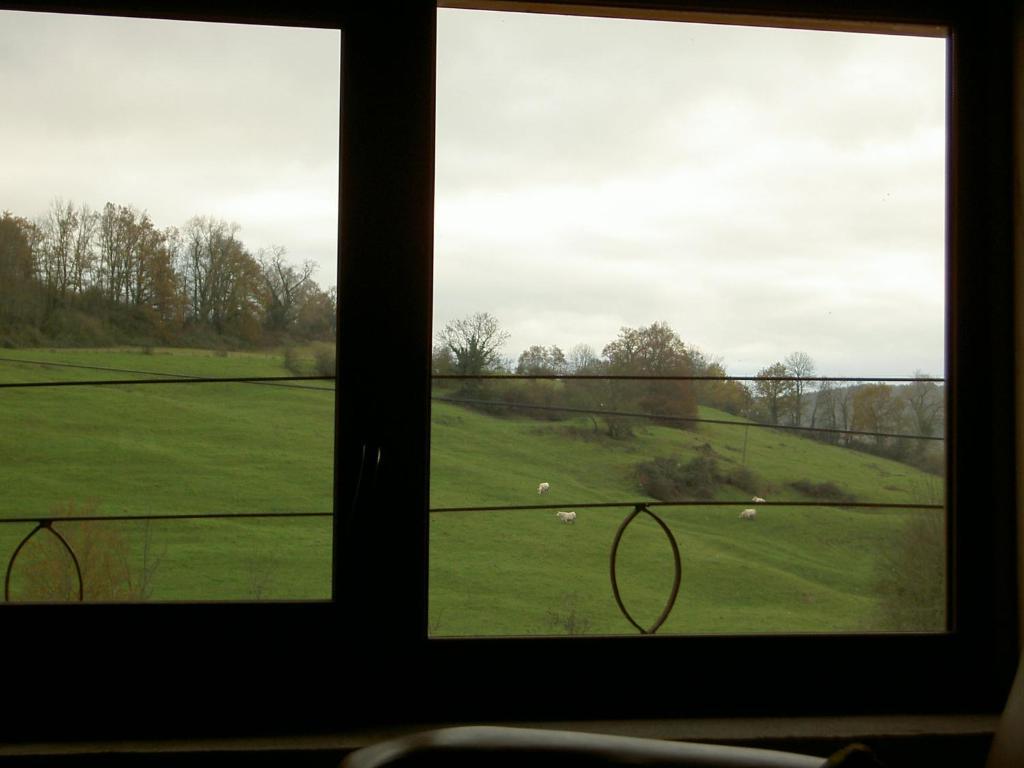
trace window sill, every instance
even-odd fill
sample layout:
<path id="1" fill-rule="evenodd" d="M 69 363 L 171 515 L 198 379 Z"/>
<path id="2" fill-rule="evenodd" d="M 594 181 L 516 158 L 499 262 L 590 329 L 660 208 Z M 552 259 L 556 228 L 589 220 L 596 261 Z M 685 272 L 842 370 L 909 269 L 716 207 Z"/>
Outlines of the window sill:
<path id="1" fill-rule="evenodd" d="M 982 765 L 998 721 L 998 714 L 957 714 L 953 715 L 921 715 L 735 718 L 520 722 L 509 725 L 686 741 L 744 745 L 826 755 L 851 742 L 862 742 L 871 745 L 888 764 L 906 766 L 944 764 L 954 754 L 960 766 Z M 392 737 L 443 725 L 425 724 L 345 731 L 324 735 L 153 741 L 0 744 L 0 767 L 24 764 L 26 757 L 46 765 L 129 765 L 143 757 L 147 766 L 178 765 L 336 766 L 344 753 Z"/>

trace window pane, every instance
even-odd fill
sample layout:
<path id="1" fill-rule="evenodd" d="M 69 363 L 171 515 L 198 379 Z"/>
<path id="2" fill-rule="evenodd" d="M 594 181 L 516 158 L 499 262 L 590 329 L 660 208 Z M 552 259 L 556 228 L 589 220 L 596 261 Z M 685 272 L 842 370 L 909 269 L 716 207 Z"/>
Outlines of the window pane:
<path id="1" fill-rule="evenodd" d="M 10 12 L 0 12 L 0 76 L 5 103 L 0 140 L 10 150 L 0 182 L 0 483 L 0 565 L 6 569 L 9 600 L 330 600 L 332 511 L 340 41 L 339 31 Z"/>
<path id="2" fill-rule="evenodd" d="M 438 13 L 437 165 L 430 550 L 430 633 L 436 636 L 661 633 L 945 631 L 945 38 L 934 38 L 444 9 Z"/>

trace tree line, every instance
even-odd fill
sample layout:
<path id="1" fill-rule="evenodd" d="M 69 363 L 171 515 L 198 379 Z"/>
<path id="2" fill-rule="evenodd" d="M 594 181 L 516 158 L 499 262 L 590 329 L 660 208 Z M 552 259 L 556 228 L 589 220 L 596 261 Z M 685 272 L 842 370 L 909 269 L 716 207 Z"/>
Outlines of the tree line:
<path id="1" fill-rule="evenodd" d="M 313 279 L 315 263 L 291 264 L 283 246 L 277 245 L 251 252 L 240 239 L 238 225 L 208 216 L 194 216 L 181 226 L 157 227 L 144 209 L 107 202 L 101 210 L 57 199 L 44 215 L 31 220 L 5 211 L 0 215 L 0 342 L 13 346 L 46 342 L 97 343 L 104 334 L 121 343 L 173 343 L 202 338 L 245 344 L 278 343 L 285 339 L 332 339 L 336 329 L 336 289 L 322 290 Z"/>
<path id="2" fill-rule="evenodd" d="M 440 380 L 436 386 L 450 397 L 493 411 L 517 412 L 537 418 L 564 419 L 574 415 L 570 409 L 651 415 L 650 421 L 686 428 L 695 428 L 699 404 L 768 425 L 809 429 L 808 437 L 911 462 L 928 470 L 941 472 L 943 457 L 940 443 L 891 435 L 942 436 L 944 413 L 944 389 L 918 370 L 912 382 L 903 385 L 808 380 L 818 376 L 814 360 L 807 352 L 797 351 L 760 369 L 751 383 L 728 379 L 724 361 L 683 342 L 678 333 L 663 321 L 636 328 L 625 327 L 598 352 L 588 344 L 577 344 L 566 352 L 556 345 L 531 345 L 514 360 L 502 358 L 501 352 L 511 335 L 486 311 L 447 323 L 437 334 L 433 354 L 434 376 L 497 374 L 528 376 L 699 376 L 713 380 L 634 381 L 630 380 Z M 619 438 L 631 436 L 639 418 L 595 413 L 590 415 L 594 430 Z"/>

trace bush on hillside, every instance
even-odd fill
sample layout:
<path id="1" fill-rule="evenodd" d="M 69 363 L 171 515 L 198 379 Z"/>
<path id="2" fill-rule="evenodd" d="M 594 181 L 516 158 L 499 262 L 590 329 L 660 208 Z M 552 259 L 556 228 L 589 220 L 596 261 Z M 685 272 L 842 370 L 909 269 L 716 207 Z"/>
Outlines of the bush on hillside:
<path id="1" fill-rule="evenodd" d="M 49 313 L 42 326 L 41 331 L 55 345 L 65 347 L 77 347 L 81 346 L 100 347 L 113 346 L 122 340 L 114 330 L 100 318 L 73 309 L 59 308 Z"/>
<path id="2" fill-rule="evenodd" d="M 7 324 L 0 329 L 0 346 L 11 349 L 15 348 L 36 347 L 44 346 L 47 342 L 45 335 L 36 327 L 32 325 L 14 324 Z"/>
<path id="3" fill-rule="evenodd" d="M 741 465 L 733 468 L 726 473 L 724 477 L 724 482 L 747 493 L 762 496 L 771 491 L 768 483 L 756 473 L 747 467 Z"/>
<path id="4" fill-rule="evenodd" d="M 839 502 L 856 502 L 856 497 L 845 491 L 835 483 L 830 481 L 816 483 L 808 480 L 800 480 L 789 483 L 790 487 L 816 500 Z"/>
<path id="5" fill-rule="evenodd" d="M 511 379 L 489 382 L 482 395 L 485 399 L 499 401 L 506 404 L 504 411 L 506 415 L 517 415 L 544 421 L 560 421 L 566 418 L 566 412 L 557 410 L 547 410 L 557 408 L 563 404 L 563 387 L 560 381 L 548 380 L 516 380 Z"/>
<path id="6" fill-rule="evenodd" d="M 336 376 L 336 359 L 335 348 L 325 346 L 317 348 L 314 354 L 314 365 L 315 375 L 320 376 Z"/>
<path id="7" fill-rule="evenodd" d="M 283 359 L 283 366 L 291 373 L 296 376 L 300 376 L 304 374 L 304 367 L 300 357 L 296 348 L 292 346 L 288 346 L 284 348 Z"/>
<path id="8" fill-rule="evenodd" d="M 661 457 L 638 463 L 635 468 L 635 475 L 640 488 L 648 495 L 663 501 L 713 498 L 717 485 L 717 469 L 715 457 L 701 454 L 685 464 L 671 457 Z"/>
<path id="9" fill-rule="evenodd" d="M 623 440 L 635 437 L 634 428 L 637 420 L 629 417 L 607 415 L 603 417 L 605 425 L 605 430 L 608 437 L 617 440 Z"/>
<path id="10" fill-rule="evenodd" d="M 547 610 L 547 623 L 557 635 L 585 635 L 590 631 L 593 623 L 589 615 L 585 614 L 581 608 L 578 594 L 574 592 L 563 596 L 561 610 Z"/>
<path id="11" fill-rule="evenodd" d="M 707 442 L 697 448 L 697 456 L 685 463 L 669 456 L 638 463 L 635 468 L 635 475 L 642 490 L 649 495 L 662 501 L 692 499 L 712 499 L 721 485 L 728 485 L 750 494 L 760 495 L 770 491 L 769 484 L 754 471 L 745 466 L 722 467 L 722 463 L 728 462 Z"/>
<path id="12" fill-rule="evenodd" d="M 80 586 L 85 601 L 139 601 L 148 599 L 152 595 L 154 577 L 164 556 L 164 548 L 154 545 L 149 523 L 145 524 L 140 550 L 135 548 L 125 532 L 125 526 L 112 522 L 94 520 L 78 521 L 73 519 L 53 523 L 53 527 L 68 543 L 77 558 L 78 570 L 67 551 L 55 536 L 44 532 L 38 533 L 24 549 L 13 570 L 16 586 L 17 599 L 39 602 L 73 602 L 78 600 Z M 81 504 L 70 501 L 52 508 L 55 517 L 93 517 L 98 506 L 92 502 Z"/>
<path id="13" fill-rule="evenodd" d="M 944 451 L 940 450 L 930 450 L 912 455 L 906 459 L 906 463 L 916 468 L 935 476 L 941 477 L 945 475 L 946 459 Z"/>
<path id="14" fill-rule="evenodd" d="M 902 531 L 892 536 L 876 561 L 874 589 L 879 598 L 876 629 L 887 631 L 941 631 L 945 629 L 946 541 L 945 517 L 941 510 L 914 511 Z"/>

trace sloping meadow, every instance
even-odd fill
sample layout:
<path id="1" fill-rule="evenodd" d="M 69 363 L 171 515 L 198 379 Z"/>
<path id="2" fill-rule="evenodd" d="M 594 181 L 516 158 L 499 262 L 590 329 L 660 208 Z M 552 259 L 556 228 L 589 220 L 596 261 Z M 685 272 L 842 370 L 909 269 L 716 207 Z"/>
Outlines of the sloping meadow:
<path id="1" fill-rule="evenodd" d="M 611 585 L 609 558 L 616 532 L 637 501 L 659 501 L 645 489 L 645 471 L 656 461 L 684 472 L 695 464 L 710 468 L 710 483 L 701 495 L 663 500 L 693 499 L 698 504 L 651 507 L 670 528 L 678 544 L 682 569 L 679 596 L 660 633 L 856 632 L 890 629 L 892 615 L 909 615 L 915 630 L 942 629 L 944 535 L 941 510 L 835 507 L 835 500 L 897 504 L 941 504 L 942 479 L 896 462 L 772 429 L 744 426 L 741 420 L 702 406 L 700 418 L 735 422 L 737 426 L 701 423 L 693 431 L 663 426 L 637 426 L 631 439 L 610 439 L 586 416 L 553 423 L 521 418 L 501 418 L 434 402 L 431 506 L 437 510 L 474 507 L 554 505 L 547 509 L 436 511 L 431 516 L 431 630 L 439 635 L 612 634 L 637 632 L 616 605 Z M 673 585 L 674 565 L 670 544 L 655 521 L 642 514 L 626 529 L 619 547 L 616 570 L 623 603 L 640 626 L 648 627 L 661 613 Z M 930 534 L 909 554 L 914 573 L 892 574 L 892 566 L 922 523 Z M 769 506 L 750 502 L 755 495 L 772 502 L 821 502 L 820 506 Z M 577 512 L 575 522 L 564 525 L 555 514 L 561 510 Z M 625 501 L 622 506 L 589 508 L 583 505 Z M 923 594 L 934 603 L 926 611 L 916 604 Z M 739 518 L 747 507 L 758 511 L 753 521 Z M 536 493 L 540 481 L 551 485 L 544 495 Z M 736 503 L 704 506 L 700 500 Z"/>
<path id="2" fill-rule="evenodd" d="M 215 600 L 276 599 L 323 599 L 329 597 L 333 430 L 333 383 L 329 381 L 272 383 L 173 383 L 182 376 L 221 377 L 289 376 L 279 354 L 178 350 L 36 350 L 5 350 L 0 382 L 35 382 L 143 379 L 170 380 L 167 384 L 73 386 L 3 389 L 0 417 L 0 516 L 5 518 L 141 516 L 144 520 L 55 523 L 54 529 L 66 536 L 82 562 L 87 599 Z M 12 598 L 50 600 L 76 596 L 72 564 L 50 533 L 41 532 L 25 548 L 12 572 Z M 33 529 L 33 524 L 0 524 L 0 565 L 6 567 L 15 546 Z M 169 520 L 163 516 L 224 516 L 258 513 L 321 513 L 324 517 L 210 518 Z"/>
<path id="3" fill-rule="evenodd" d="M 636 502 L 657 502 L 644 468 L 655 464 L 685 479 L 699 469 L 709 484 L 693 496 L 684 481 L 661 499 L 730 502 L 653 507 L 678 541 L 682 569 L 679 595 L 661 633 L 838 632 L 942 628 L 944 534 L 942 510 L 837 507 L 837 499 L 892 504 L 941 504 L 943 479 L 899 463 L 772 429 L 747 426 L 735 417 L 702 407 L 698 416 L 736 424 L 699 424 L 692 430 L 636 422 L 627 437 L 613 438 L 586 414 L 546 420 L 489 413 L 435 401 L 432 415 L 429 632 L 440 636 L 634 633 L 614 601 L 608 561 L 617 530 Z M 3 389 L 0 393 L 0 518 L 73 518 L 53 524 L 74 548 L 85 578 L 86 600 L 285 600 L 330 599 L 332 507 L 333 381 L 275 383 L 147 384 Z M 283 354 L 171 349 L 75 350 L 4 350 L 0 382 L 174 379 L 169 374 L 219 377 L 290 376 Z M 674 569 L 670 543 L 654 520 L 642 514 L 622 535 L 616 567 L 623 603 L 641 626 L 658 617 L 671 591 Z M 41 530 L 24 546 L 12 571 L 11 598 L 27 600 L 77 599 L 72 561 L 51 532 Z M 0 564 L 4 567 L 36 522 L 0 523 Z M 821 502 L 810 506 L 761 505 L 748 501 L 756 495 L 773 502 Z M 576 511 L 574 522 L 561 522 L 557 511 Z M 739 518 L 744 508 L 757 508 L 753 521 Z M 477 507 L 527 507 L 482 512 Z"/>

